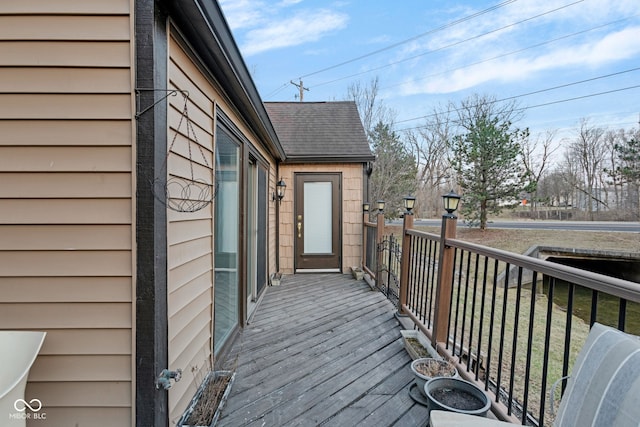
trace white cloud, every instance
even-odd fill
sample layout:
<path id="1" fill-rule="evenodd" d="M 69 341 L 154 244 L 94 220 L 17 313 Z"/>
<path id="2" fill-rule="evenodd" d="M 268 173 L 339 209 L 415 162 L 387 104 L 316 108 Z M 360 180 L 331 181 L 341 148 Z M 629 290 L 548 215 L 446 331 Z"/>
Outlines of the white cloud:
<path id="1" fill-rule="evenodd" d="M 545 51 L 542 55 L 532 56 L 506 57 L 499 60 L 490 61 L 444 73 L 434 75 L 428 78 L 415 81 L 409 81 L 403 85 L 401 89 L 403 94 L 408 95 L 424 93 L 452 93 L 493 81 L 512 82 L 525 81 L 537 73 L 559 70 L 569 67 L 585 67 L 594 68 L 614 62 L 632 58 L 640 55 L 640 44 L 636 42 L 640 37 L 640 26 L 623 29 L 591 40 L 585 40 L 581 43 Z M 467 63 L 475 62 L 472 58 L 466 57 Z"/>
<path id="2" fill-rule="evenodd" d="M 238 34 L 243 55 L 248 56 L 269 50 L 299 45 L 315 41 L 332 32 L 345 27 L 349 17 L 345 14 L 327 9 L 302 9 L 298 6 L 304 0 L 282 0 L 277 3 L 271 3 L 258 0 L 220 0 L 220 4 L 231 29 Z"/>
<path id="3" fill-rule="evenodd" d="M 334 31 L 344 28 L 348 20 L 348 15 L 323 9 L 314 11 L 300 11 L 290 18 L 275 20 L 269 22 L 259 28 L 250 30 L 246 33 L 241 49 L 244 55 L 248 56 L 273 49 L 299 45 L 317 40 Z"/>
<path id="4" fill-rule="evenodd" d="M 258 24 L 264 20 L 264 12 L 265 4 L 259 1 L 249 0 L 219 0 L 219 3 L 222 9 L 226 19 L 231 29 L 235 30 L 243 28 L 249 28 Z"/>

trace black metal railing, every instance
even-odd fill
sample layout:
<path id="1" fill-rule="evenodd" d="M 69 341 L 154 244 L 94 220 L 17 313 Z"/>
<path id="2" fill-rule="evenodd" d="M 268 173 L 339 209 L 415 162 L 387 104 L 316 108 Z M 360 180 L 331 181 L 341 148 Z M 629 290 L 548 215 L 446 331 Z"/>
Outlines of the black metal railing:
<path id="1" fill-rule="evenodd" d="M 405 229 L 403 233 L 406 273 L 399 270 L 401 256 L 388 261 L 397 252 L 393 247 L 403 240 L 386 237 L 377 247 L 383 251 L 380 258 L 386 260 L 375 283 L 394 300 L 407 292 L 399 307 L 437 346 L 439 352 L 456 363 L 462 376 L 481 385 L 493 398 L 493 411 L 501 418 L 528 425 L 551 425 L 553 421 L 548 394 L 551 384 L 568 375 L 593 323 L 597 321 L 631 333 L 640 334 L 640 284 L 618 279 L 539 259 L 507 252 L 411 229 Z M 439 277 L 445 270 L 452 271 L 450 283 L 445 283 L 442 289 L 450 289 L 446 294 L 438 293 Z M 444 315 L 447 330 L 438 340 L 434 323 Z M 442 267 L 442 249 L 453 251 L 452 261 Z M 397 293 L 390 290 L 389 277 L 402 279 Z"/>

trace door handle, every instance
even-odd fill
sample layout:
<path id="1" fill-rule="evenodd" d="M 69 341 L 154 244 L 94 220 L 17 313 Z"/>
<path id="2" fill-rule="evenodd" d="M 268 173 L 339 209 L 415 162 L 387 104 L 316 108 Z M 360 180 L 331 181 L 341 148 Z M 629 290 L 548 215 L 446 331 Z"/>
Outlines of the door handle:
<path id="1" fill-rule="evenodd" d="M 297 226 L 298 234 L 298 238 L 301 238 L 302 220 L 302 215 L 297 215 L 297 221 L 298 219 Z"/>

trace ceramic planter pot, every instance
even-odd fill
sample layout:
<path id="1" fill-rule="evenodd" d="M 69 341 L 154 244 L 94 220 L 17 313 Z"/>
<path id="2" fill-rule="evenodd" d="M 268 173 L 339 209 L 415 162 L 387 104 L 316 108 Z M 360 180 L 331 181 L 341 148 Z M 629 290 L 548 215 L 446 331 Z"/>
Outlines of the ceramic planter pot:
<path id="1" fill-rule="evenodd" d="M 485 417 L 492 403 L 486 393 L 474 384 L 459 378 L 452 378 L 438 377 L 430 380 L 425 384 L 424 389 L 428 402 L 429 411 L 434 410 L 440 410 L 484 417 Z"/>
<path id="2" fill-rule="evenodd" d="M 458 377 L 458 373 L 456 368 L 450 362 L 433 358 L 420 358 L 415 360 L 411 364 L 411 369 L 414 375 L 416 384 L 425 398 L 426 396 L 424 389 L 426 382 L 436 377 Z"/>

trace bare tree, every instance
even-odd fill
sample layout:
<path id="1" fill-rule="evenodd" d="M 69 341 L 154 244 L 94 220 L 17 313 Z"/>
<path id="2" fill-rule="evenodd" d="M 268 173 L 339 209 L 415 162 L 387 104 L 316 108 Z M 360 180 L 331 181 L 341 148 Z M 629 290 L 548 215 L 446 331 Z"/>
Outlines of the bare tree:
<path id="1" fill-rule="evenodd" d="M 601 197 L 598 186 L 599 180 L 602 176 L 604 169 L 604 162 L 607 152 L 606 144 L 604 142 L 604 129 L 590 125 L 588 119 L 582 119 L 578 130 L 576 139 L 571 143 L 570 148 L 575 160 L 578 164 L 583 178 L 583 185 L 580 187 L 585 197 L 586 204 L 589 220 L 594 220 L 594 212 L 599 209 L 604 203 Z"/>
<path id="2" fill-rule="evenodd" d="M 537 204 L 540 200 L 538 188 L 538 185 L 549 164 L 549 161 L 554 152 L 558 149 L 558 145 L 553 142 L 557 131 L 547 131 L 542 139 L 538 138 L 533 142 L 529 139 L 524 140 L 522 146 L 522 157 L 525 168 L 529 175 L 532 185 L 532 192 L 530 196 L 530 208 L 532 212 L 536 212 Z"/>
<path id="3" fill-rule="evenodd" d="M 424 125 L 415 130 L 406 131 L 405 136 L 407 143 L 412 149 L 418 166 L 417 189 L 419 194 L 416 195 L 418 208 L 423 214 L 428 213 L 437 216 L 441 212 L 440 197 L 443 193 L 450 190 L 451 182 L 452 173 L 449 162 L 450 156 L 449 141 L 452 137 L 451 132 L 452 127 L 448 112 L 434 110 L 433 114 L 429 116 Z"/>
<path id="4" fill-rule="evenodd" d="M 395 112 L 386 106 L 383 101 L 379 97 L 379 81 L 377 76 L 366 85 L 360 81 L 356 81 L 348 86 L 347 99 L 355 101 L 365 130 L 369 136 L 375 126 L 380 123 L 392 125 L 395 120 Z"/>

